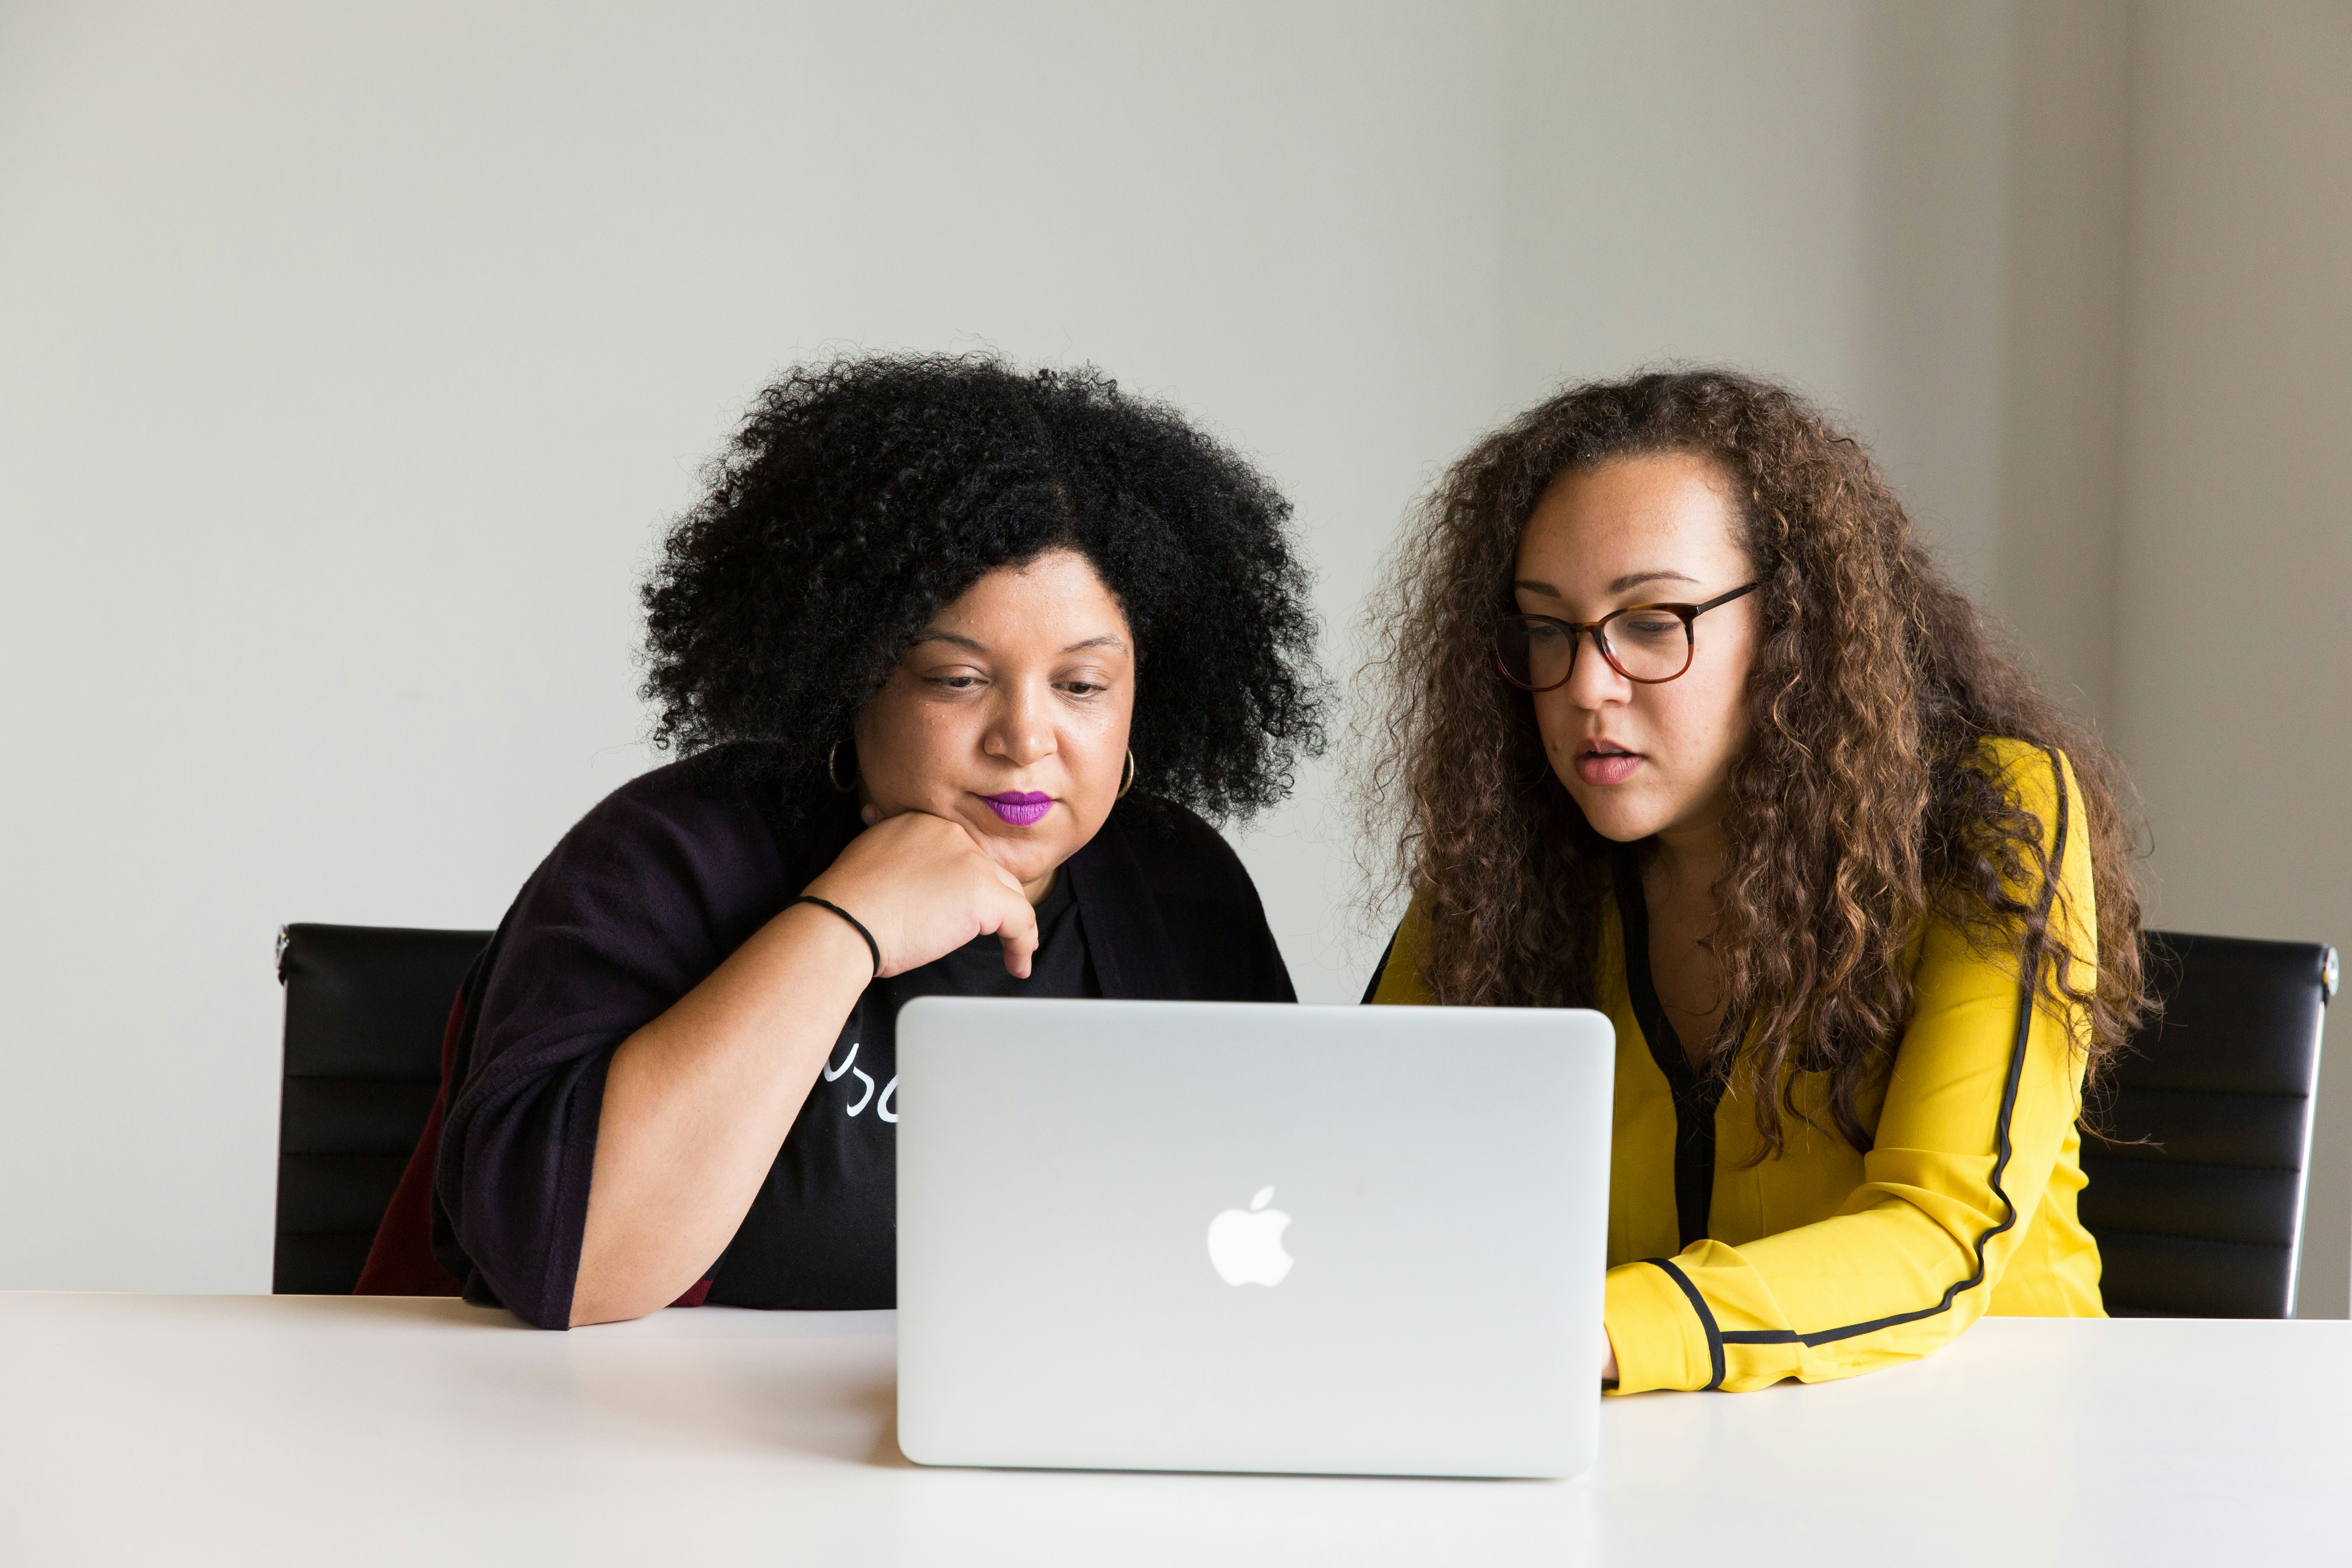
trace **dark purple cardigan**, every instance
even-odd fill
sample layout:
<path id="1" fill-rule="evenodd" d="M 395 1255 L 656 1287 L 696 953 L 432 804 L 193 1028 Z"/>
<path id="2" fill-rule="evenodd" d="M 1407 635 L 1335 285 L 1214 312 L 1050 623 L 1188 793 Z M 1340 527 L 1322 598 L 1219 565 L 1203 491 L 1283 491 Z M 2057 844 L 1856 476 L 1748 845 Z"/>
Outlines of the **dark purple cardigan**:
<path id="1" fill-rule="evenodd" d="M 475 1301 L 502 1304 L 540 1327 L 567 1326 L 584 1222 L 604 1072 L 616 1046 L 699 983 L 829 863 L 860 826 L 846 796 L 825 800 L 797 833 L 783 826 L 774 791 L 739 755 L 674 763 L 623 785 L 570 831 L 526 884 L 467 980 L 452 1032 L 437 1149 L 420 1149 L 415 1174 L 432 1169 L 431 1253 Z M 1235 854 L 1213 827 L 1182 808 L 1130 796 L 1066 866 L 1102 995 L 1109 998 L 1293 1001 L 1296 995 L 1254 887 Z"/>

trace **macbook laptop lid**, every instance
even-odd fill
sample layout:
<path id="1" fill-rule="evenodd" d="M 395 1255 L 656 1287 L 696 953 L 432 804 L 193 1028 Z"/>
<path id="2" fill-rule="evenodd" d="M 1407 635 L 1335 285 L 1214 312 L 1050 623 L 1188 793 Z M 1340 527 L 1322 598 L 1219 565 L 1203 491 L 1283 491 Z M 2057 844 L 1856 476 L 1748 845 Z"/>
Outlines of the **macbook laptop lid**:
<path id="1" fill-rule="evenodd" d="M 1481 1476 L 1566 1476 L 1590 1468 L 1597 1436 L 1613 1046 L 1611 1024 L 1595 1012 L 924 997 L 898 1015 L 898 1235 L 900 1447 L 926 1464 Z"/>

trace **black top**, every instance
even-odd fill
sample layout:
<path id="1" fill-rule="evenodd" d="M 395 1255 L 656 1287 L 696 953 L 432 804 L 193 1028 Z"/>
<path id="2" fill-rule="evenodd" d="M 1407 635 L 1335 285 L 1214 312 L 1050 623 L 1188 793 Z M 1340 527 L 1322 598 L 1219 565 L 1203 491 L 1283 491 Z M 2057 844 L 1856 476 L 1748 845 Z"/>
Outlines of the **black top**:
<path id="1" fill-rule="evenodd" d="M 568 1325 L 605 1068 L 616 1046 L 692 989 L 822 871 L 860 828 L 851 797 L 827 797 L 801 828 L 789 829 L 756 752 L 735 752 L 658 768 L 613 793 L 566 836 L 526 883 L 468 980 L 435 1172 L 434 1251 L 475 1300 L 500 1303 L 541 1327 Z M 742 1226 L 712 1269 L 710 1300 L 740 1305 L 845 1309 L 895 1304 L 893 1076 L 896 1008 L 916 994 L 1010 994 L 1150 999 L 1295 1001 L 1294 992 L 1247 872 L 1214 829 L 1181 808 L 1131 796 L 1066 864 L 1040 911 L 1043 943 L 1029 983 L 1005 976 L 993 937 L 866 990 Z"/>
<path id="2" fill-rule="evenodd" d="M 750 1307 L 821 1310 L 884 1304 L 895 1300 L 895 1019 L 900 1006 L 924 994 L 1087 997 L 1101 995 L 1069 878 L 1064 875 L 1037 910 L 1040 941 L 1027 981 L 1008 974 L 998 938 L 989 934 L 915 970 L 870 983 L 849 1017 L 751 1207 L 711 1276 L 710 1302 Z M 821 1271 L 807 1267 L 815 1258 L 830 1260 Z"/>

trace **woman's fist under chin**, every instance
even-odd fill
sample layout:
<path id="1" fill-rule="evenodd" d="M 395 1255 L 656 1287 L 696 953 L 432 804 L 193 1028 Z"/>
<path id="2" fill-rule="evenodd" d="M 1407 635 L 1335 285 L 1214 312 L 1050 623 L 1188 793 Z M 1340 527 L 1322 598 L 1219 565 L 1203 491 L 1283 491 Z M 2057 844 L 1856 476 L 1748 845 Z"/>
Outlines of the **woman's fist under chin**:
<path id="1" fill-rule="evenodd" d="M 1037 941 L 1034 912 L 1017 878 L 995 863 L 962 825 L 921 811 L 906 811 L 878 821 L 870 805 L 862 813 L 869 825 L 803 892 L 841 907 L 866 926 L 880 952 L 882 976 L 919 968 L 986 933 L 1003 941 L 1009 973 L 1026 978 Z"/>

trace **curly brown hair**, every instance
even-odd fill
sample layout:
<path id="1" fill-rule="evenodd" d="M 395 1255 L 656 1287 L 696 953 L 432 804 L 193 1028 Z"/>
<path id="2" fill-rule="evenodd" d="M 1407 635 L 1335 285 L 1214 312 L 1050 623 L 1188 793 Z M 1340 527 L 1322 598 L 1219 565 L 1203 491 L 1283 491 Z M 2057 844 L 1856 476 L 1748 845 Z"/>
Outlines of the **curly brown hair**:
<path id="1" fill-rule="evenodd" d="M 1919 542 L 1888 483 L 1864 448 L 1792 390 L 1742 374 L 1707 368 L 1573 385 L 1483 440 L 1451 468 L 1408 530 L 1369 616 L 1379 646 L 1364 673 L 1382 704 L 1361 789 L 1382 855 L 1381 892 L 1419 891 L 1426 917 L 1424 984 L 1442 1005 L 1589 1005 L 1612 847 L 1591 828 L 1548 762 L 1528 699 L 1495 675 L 1488 643 L 1496 615 L 1511 612 L 1514 555 L 1537 500 L 1559 475 L 1622 458 L 1683 452 L 1711 458 L 1729 482 L 1758 590 L 1761 636 L 1748 685 L 1753 735 L 1732 769 L 1725 828 L 1729 846 L 1713 942 L 1727 993 L 1723 1023 L 1702 1061 L 1753 1105 L 1764 1158 L 1780 1152 L 1801 1074 L 1826 1074 L 1828 1119 L 1853 1146 L 1869 1148 L 1864 1105 L 1888 1069 L 1913 1002 L 1906 950 L 1931 918 L 1951 919 L 1983 950 L 2033 955 L 2034 982 L 2096 1072 L 2153 1006 L 2138 948 L 2141 908 L 2130 865 L 2135 847 L 2114 761 L 2091 730 L 2042 693 Z M 2095 966 L 2046 938 L 2044 826 L 1990 769 L 1973 764 L 1983 741 L 2011 737 L 2067 756 L 2087 810 L 2099 952 Z"/>

